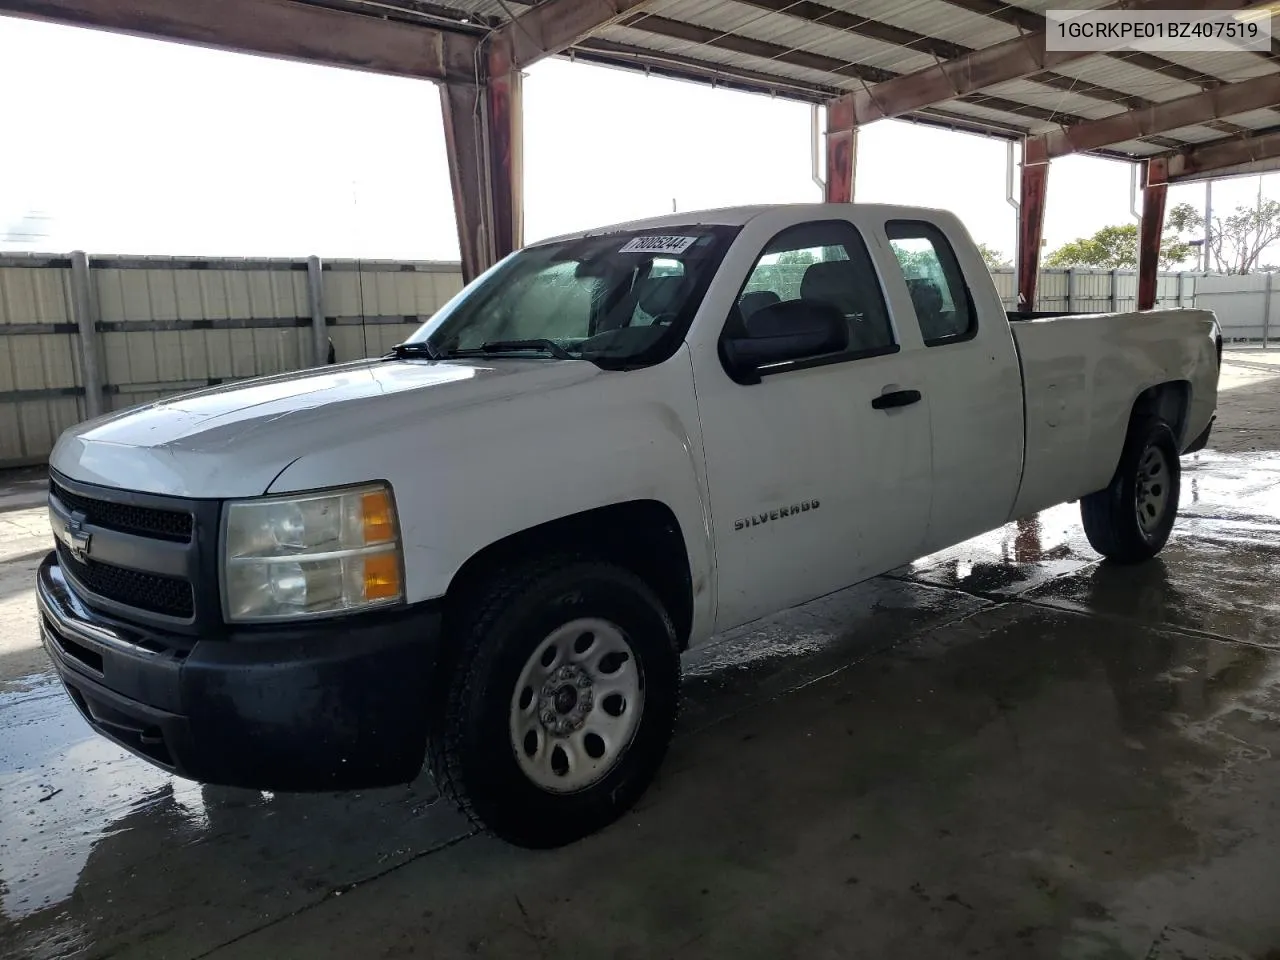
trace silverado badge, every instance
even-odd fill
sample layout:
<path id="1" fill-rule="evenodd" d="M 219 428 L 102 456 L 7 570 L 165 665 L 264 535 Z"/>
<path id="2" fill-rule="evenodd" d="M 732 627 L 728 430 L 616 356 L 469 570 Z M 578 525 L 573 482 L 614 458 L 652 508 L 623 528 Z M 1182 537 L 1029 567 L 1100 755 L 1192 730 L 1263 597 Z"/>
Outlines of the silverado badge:
<path id="1" fill-rule="evenodd" d="M 817 499 L 811 499 L 792 504 L 743 518 L 735 519 L 733 528 L 735 531 L 811 511 L 819 509 L 821 502 Z"/>

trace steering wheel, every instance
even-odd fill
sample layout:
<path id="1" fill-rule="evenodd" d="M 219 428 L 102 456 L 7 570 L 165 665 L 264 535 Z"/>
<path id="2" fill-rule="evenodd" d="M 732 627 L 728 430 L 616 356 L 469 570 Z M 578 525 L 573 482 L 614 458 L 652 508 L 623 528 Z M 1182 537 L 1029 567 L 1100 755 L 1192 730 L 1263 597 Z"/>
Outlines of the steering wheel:
<path id="1" fill-rule="evenodd" d="M 656 315 L 651 319 L 650 326 L 668 326 L 678 319 L 678 314 L 674 312 L 663 312 Z"/>

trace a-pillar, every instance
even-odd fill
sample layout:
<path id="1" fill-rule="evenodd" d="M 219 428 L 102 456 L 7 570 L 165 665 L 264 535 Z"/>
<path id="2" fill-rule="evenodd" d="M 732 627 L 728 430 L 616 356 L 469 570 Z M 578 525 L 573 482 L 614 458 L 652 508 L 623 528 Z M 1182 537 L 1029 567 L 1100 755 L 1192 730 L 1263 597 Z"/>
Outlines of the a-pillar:
<path id="1" fill-rule="evenodd" d="M 512 69 L 509 44 L 493 39 L 485 47 L 483 82 L 451 82 L 440 85 L 450 179 L 454 202 L 464 282 L 468 282 L 523 244 L 522 95 L 521 73 Z"/>
<path id="2" fill-rule="evenodd" d="M 1157 298 L 1158 270 L 1168 185 L 1167 180 L 1168 173 L 1167 162 L 1164 158 L 1154 158 L 1145 162 L 1143 168 L 1143 203 L 1139 242 L 1137 297 L 1137 310 L 1148 310 L 1154 308 Z"/>
<path id="3" fill-rule="evenodd" d="M 827 103 L 825 203 L 852 203 L 854 195 L 857 158 L 857 129 L 854 125 L 852 103 L 842 98 Z"/>
<path id="4" fill-rule="evenodd" d="M 1018 310 L 1034 311 L 1039 270 L 1049 166 L 1048 159 L 1028 154 L 1028 143 L 1024 142 L 1020 186 L 1020 204 L 1018 210 L 1018 257 L 1017 270 Z"/>

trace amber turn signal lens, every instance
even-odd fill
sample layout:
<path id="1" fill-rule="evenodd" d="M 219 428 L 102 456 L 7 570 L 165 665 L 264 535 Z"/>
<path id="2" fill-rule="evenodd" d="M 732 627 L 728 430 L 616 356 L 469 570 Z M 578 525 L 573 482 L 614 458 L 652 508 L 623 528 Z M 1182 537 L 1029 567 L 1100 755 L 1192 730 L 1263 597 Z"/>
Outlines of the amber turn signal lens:
<path id="1" fill-rule="evenodd" d="M 363 518 L 363 527 L 364 543 L 368 545 L 389 542 L 395 539 L 394 515 L 389 492 L 381 490 L 364 493 L 361 499 Z"/>
<path id="2" fill-rule="evenodd" d="M 401 581 L 398 557 L 392 553 L 380 553 L 364 557 L 364 589 L 366 601 L 397 598 L 401 595 Z"/>

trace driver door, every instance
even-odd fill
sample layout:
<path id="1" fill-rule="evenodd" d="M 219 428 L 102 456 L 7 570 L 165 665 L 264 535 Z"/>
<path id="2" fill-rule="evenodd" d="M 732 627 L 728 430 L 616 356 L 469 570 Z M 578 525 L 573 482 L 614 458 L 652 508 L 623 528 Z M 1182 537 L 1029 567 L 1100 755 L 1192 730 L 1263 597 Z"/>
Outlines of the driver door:
<path id="1" fill-rule="evenodd" d="M 718 574 L 718 631 L 874 576 L 916 556 L 926 537 L 931 495 L 931 443 L 928 397 L 903 405 L 886 405 L 881 397 L 921 387 L 914 367 L 922 343 L 915 323 L 901 330 L 892 321 L 864 237 L 850 221 L 833 219 L 805 223 L 782 230 L 762 247 L 741 287 L 730 322 L 750 335 L 753 328 L 778 337 L 777 324 L 804 317 L 803 311 L 838 309 L 848 327 L 843 348 L 762 367 L 759 383 L 740 384 L 711 362 L 695 372 L 712 510 Z"/>

